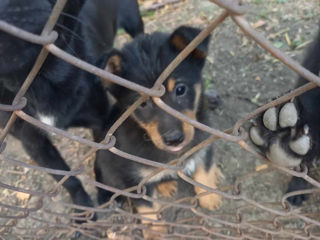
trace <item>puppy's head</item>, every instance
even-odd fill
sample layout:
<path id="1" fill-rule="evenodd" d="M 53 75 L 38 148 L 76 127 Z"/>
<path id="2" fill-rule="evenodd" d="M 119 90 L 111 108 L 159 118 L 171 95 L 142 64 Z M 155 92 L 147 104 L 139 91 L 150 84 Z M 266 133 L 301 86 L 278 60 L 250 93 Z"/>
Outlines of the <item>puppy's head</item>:
<path id="1" fill-rule="evenodd" d="M 169 63 L 199 34 L 200 30 L 189 27 L 180 27 L 170 35 L 159 33 L 155 33 L 151 35 L 140 35 L 132 42 L 127 45 L 120 51 L 114 50 L 108 55 L 106 67 L 107 70 L 131 81 L 149 88 L 153 86 L 157 78 Z M 201 76 L 201 72 L 204 65 L 208 47 L 209 38 L 207 38 L 180 64 L 164 83 L 166 93 L 161 98 L 166 104 L 180 112 L 193 119 L 196 119 L 198 109 L 201 102 L 200 100 L 202 91 Z M 178 152 L 184 149 L 193 139 L 195 130 L 193 126 L 183 122 L 166 113 L 155 105 L 151 99 L 142 104 L 131 116 L 146 132 L 156 147 L 160 149 L 172 152 Z M 111 85 L 110 90 L 120 104 L 124 109 L 140 96 L 137 93 L 116 85 Z"/>

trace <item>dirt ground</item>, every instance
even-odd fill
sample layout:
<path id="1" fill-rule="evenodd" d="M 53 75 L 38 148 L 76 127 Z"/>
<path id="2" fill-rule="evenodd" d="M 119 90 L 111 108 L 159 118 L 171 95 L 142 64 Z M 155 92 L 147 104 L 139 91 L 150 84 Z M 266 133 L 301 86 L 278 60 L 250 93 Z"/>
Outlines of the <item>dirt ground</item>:
<path id="1" fill-rule="evenodd" d="M 227 19 L 212 35 L 208 59 L 203 74 L 207 88 L 213 88 L 218 92 L 222 100 L 222 104 L 211 113 L 211 122 L 213 127 L 222 130 L 232 127 L 236 121 L 258 107 L 283 94 L 294 88 L 297 75 L 243 34 L 231 19 Z M 320 4 L 318 0 L 299 1 L 291 0 L 248 0 L 250 9 L 246 17 L 255 28 L 270 40 L 273 44 L 295 60 L 302 61 L 304 51 L 319 28 Z M 261 203 L 270 203 L 279 202 L 285 191 L 290 177 L 278 171 L 259 170 L 266 167 L 265 163 L 242 149 L 237 144 L 222 140 L 214 142 L 215 150 L 214 160 L 221 169 L 225 177 L 221 184 L 220 189 L 233 185 L 236 179 L 243 178 L 242 192 L 249 198 Z M 147 33 L 158 31 L 170 31 L 183 24 L 202 27 L 221 13 L 221 9 L 209 1 L 185 0 L 175 4 L 170 4 L 158 10 L 145 13 L 145 29 Z M 18 187 L 23 187 L 37 191 L 44 190 L 49 191 L 54 184 L 54 180 L 49 175 L 15 166 L 0 160 L 0 182 Z M 78 161 L 90 148 L 57 136 L 52 136 L 55 144 L 70 166 L 76 167 Z M 31 218 L 18 220 L 18 226 L 12 230 L 15 234 L 27 239 L 34 239 L 28 229 L 43 224 L 36 219 L 46 216 L 45 212 L 31 214 Z M 19 142 L 10 136 L 7 139 L 8 146 L 2 155 L 32 164 L 31 159 L 25 154 Z M 0 188 L 0 203 L 22 206 L 29 200 L 30 195 Z M 44 208 L 60 212 L 67 212 L 71 210 L 58 203 L 71 201 L 64 189 L 52 200 L 46 199 Z M 246 221 L 259 221 L 270 220 L 270 216 L 266 213 L 254 208 L 249 211 L 243 211 L 242 215 L 246 217 Z M 215 213 L 220 214 L 230 213 L 235 214 L 235 208 L 247 204 L 241 201 L 235 201 L 224 199 L 222 207 Z M 317 219 L 320 220 L 320 194 L 314 194 L 304 206 L 304 212 L 319 212 Z M 165 215 L 169 220 L 190 217 L 191 212 L 171 209 Z M 93 157 L 86 166 L 85 173 L 79 179 L 84 179 L 88 176 L 93 178 Z M 188 184 L 181 182 L 179 196 L 192 194 L 192 189 Z M 90 131 L 83 129 L 71 129 L 71 133 L 91 139 Z M 116 46 L 120 46 L 131 38 L 119 31 L 120 35 L 117 40 Z M 17 213 L 0 206 L 0 215 L 13 214 Z M 297 228 L 301 225 L 300 221 L 287 222 L 287 227 Z M 69 220 L 58 217 L 45 220 L 59 223 L 63 223 Z M 96 190 L 91 186 L 85 185 L 86 189 L 92 196 L 96 196 Z M 69 239 L 68 234 L 61 237 L 50 235 L 47 239 Z M 3 230 L 1 226 L 8 220 L 0 218 L 0 236 Z M 148 1 L 144 1 L 142 7 L 148 7 Z M 7 239 L 18 239 L 20 238 L 11 236 Z"/>

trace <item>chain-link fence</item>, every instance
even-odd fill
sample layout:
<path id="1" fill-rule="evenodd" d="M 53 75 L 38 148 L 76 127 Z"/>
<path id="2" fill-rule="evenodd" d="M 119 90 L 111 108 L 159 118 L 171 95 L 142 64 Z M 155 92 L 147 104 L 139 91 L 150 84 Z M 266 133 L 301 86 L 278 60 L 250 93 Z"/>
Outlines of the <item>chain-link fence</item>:
<path id="1" fill-rule="evenodd" d="M 287 204 L 287 197 L 304 193 L 315 193 L 320 191 L 320 183 L 308 175 L 307 168 L 302 173 L 269 163 L 267 168 L 236 179 L 232 185 L 214 189 L 197 182 L 182 172 L 184 161 L 192 154 L 219 139 L 238 143 L 241 148 L 264 160 L 259 153 L 247 144 L 247 133 L 242 126 L 248 121 L 271 107 L 276 106 L 320 85 L 320 78 L 310 72 L 295 61 L 287 56 L 267 40 L 246 21 L 245 17 L 248 7 L 243 1 L 221 0 L 211 0 L 212 4 L 216 4 L 223 9 L 222 13 L 207 26 L 165 69 L 150 89 L 133 83 L 83 61 L 58 48 L 54 43 L 58 36 L 53 29 L 67 0 L 58 0 L 41 34 L 35 35 L 0 21 L 0 30 L 32 43 L 42 45 L 42 49 L 32 69 L 11 105 L 0 104 L 0 111 L 13 112 L 5 127 L 0 133 L 0 153 L 4 152 L 6 146 L 5 139 L 16 120 L 20 118 L 48 132 L 56 134 L 88 146 L 92 148 L 78 160 L 79 167 L 71 171 L 54 170 L 32 165 L 0 155 L 0 159 L 11 165 L 18 166 L 36 171 L 65 176 L 48 191 L 34 191 L 32 185 L 27 189 L 0 183 L 1 188 L 16 192 L 30 194 L 28 200 L 22 205 L 0 203 L 1 212 L 0 239 L 64 239 L 79 231 L 85 238 L 100 239 L 112 238 L 117 239 L 142 239 L 141 230 L 150 228 L 150 224 L 142 224 L 141 220 L 147 220 L 155 225 L 165 225 L 168 229 L 168 233 L 159 233 L 162 239 L 320 239 L 320 215 L 319 208 L 294 208 Z M 164 93 L 163 83 L 179 64 L 211 33 L 227 18 L 231 18 L 236 25 L 259 45 L 292 70 L 310 82 L 255 110 L 236 122 L 231 128 L 223 131 L 210 127 L 189 118 L 164 103 L 160 98 Z M 106 80 L 138 92 L 142 95 L 111 127 L 102 142 L 97 143 L 45 124 L 25 113 L 23 109 L 28 103 L 24 96 L 49 53 L 77 67 Z M 180 157 L 166 164 L 156 162 L 126 153 L 115 147 L 116 139 L 113 135 L 117 129 L 140 104 L 150 97 L 158 107 L 177 118 L 211 135 L 210 137 L 188 151 Z M 71 176 L 81 175 L 84 171 L 85 160 L 100 149 L 109 150 L 115 154 L 133 161 L 158 168 L 155 172 L 141 181 L 139 185 L 126 190 L 114 189 L 86 177 L 85 184 L 111 191 L 115 193 L 109 202 L 95 208 L 79 206 L 64 202 L 59 204 L 65 208 L 74 208 L 84 210 L 84 213 L 68 213 L 55 211 L 43 206 L 45 201 L 51 201 L 59 192 L 60 186 Z M 212 193 L 220 195 L 224 201 L 234 202 L 233 208 L 215 212 L 203 211 L 198 205 L 199 196 L 191 196 L 170 200 L 156 199 L 146 195 L 144 184 L 154 175 L 168 169 L 176 171 L 181 180 L 207 190 L 200 196 Z M 246 178 L 254 178 L 264 173 L 275 170 L 293 176 L 300 177 L 311 184 L 314 188 L 283 195 L 280 201 L 262 202 L 245 195 L 241 185 Z M 124 208 L 119 208 L 115 202 L 115 197 L 121 196 L 161 203 L 161 208 L 156 212 L 158 219 L 154 220 L 134 212 L 130 203 Z M 186 210 L 190 212 L 172 220 L 165 218 L 165 212 L 173 208 Z M 93 212 L 102 214 L 97 221 L 90 221 Z M 88 219 L 86 223 L 76 224 L 72 220 L 80 219 Z M 19 225 L 20 220 L 26 220 L 33 224 Z M 254 214 L 260 217 L 251 218 Z"/>

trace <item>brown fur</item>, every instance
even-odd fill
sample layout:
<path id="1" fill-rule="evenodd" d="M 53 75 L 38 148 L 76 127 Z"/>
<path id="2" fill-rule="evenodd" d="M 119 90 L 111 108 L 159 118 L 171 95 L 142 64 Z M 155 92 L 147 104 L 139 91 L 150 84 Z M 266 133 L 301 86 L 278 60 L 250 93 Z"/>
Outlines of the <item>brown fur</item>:
<path id="1" fill-rule="evenodd" d="M 138 120 L 137 119 L 133 113 L 133 117 L 140 126 L 145 129 L 151 139 L 156 146 L 160 149 L 165 149 L 166 147 L 158 130 L 158 124 L 155 120 L 149 123 L 144 123 Z M 183 122 L 183 133 L 184 131 L 186 141 L 189 142 L 193 139 L 195 131 L 193 126 L 185 122 Z M 196 119 L 196 115 L 197 109 L 192 109 L 194 110 L 187 110 L 182 113 L 192 119 Z M 200 91 L 198 95 L 199 95 L 200 98 Z M 197 98 L 196 101 L 199 101 Z"/>
<path id="2" fill-rule="evenodd" d="M 144 239 L 151 240 L 155 239 L 159 239 L 161 236 L 161 234 L 163 234 L 167 232 L 167 227 L 164 225 L 159 224 L 161 223 L 153 223 L 153 222 L 146 219 L 142 219 L 141 222 L 145 227 L 145 229 L 143 229 L 143 233 Z M 157 214 L 160 208 L 160 205 L 154 202 L 152 207 L 144 206 L 143 205 L 136 207 L 137 213 L 139 213 L 142 217 L 147 218 L 151 220 L 158 220 Z"/>
<path id="3" fill-rule="evenodd" d="M 144 128 L 153 142 L 159 149 L 163 149 L 165 148 L 165 144 L 163 143 L 162 138 L 158 130 L 158 122 L 154 121 L 149 123 L 143 123 L 137 120 L 138 124 L 143 128 Z"/>
<path id="4" fill-rule="evenodd" d="M 193 57 L 201 59 L 206 58 L 206 56 L 205 52 L 202 51 L 198 49 L 194 50 L 192 53 Z"/>
<path id="5" fill-rule="evenodd" d="M 183 133 L 184 131 L 186 141 L 190 141 L 192 140 L 194 136 L 195 130 L 193 126 L 185 122 L 183 122 Z M 186 111 L 182 113 L 192 119 L 196 119 L 196 111 L 190 110 Z"/>
<path id="6" fill-rule="evenodd" d="M 114 74 L 121 72 L 121 62 L 122 60 L 120 56 L 118 55 L 114 55 L 110 57 L 107 63 L 105 70 L 112 73 L 116 73 Z"/>
<path id="7" fill-rule="evenodd" d="M 119 55 L 115 55 L 111 57 L 110 58 L 107 63 L 105 67 L 105 70 L 112 73 L 116 73 L 121 71 L 121 57 Z M 110 87 L 112 84 L 112 82 L 107 79 L 101 79 L 102 81 L 103 86 L 108 87 Z M 112 97 L 114 97 L 110 95 L 112 94 L 108 94 Z"/>
<path id="8" fill-rule="evenodd" d="M 169 78 L 168 81 L 167 88 L 169 92 L 172 92 L 176 84 L 176 82 L 174 78 Z"/>
<path id="9" fill-rule="evenodd" d="M 168 181 L 162 182 L 157 185 L 157 189 L 159 193 L 163 196 L 168 198 L 172 197 L 176 194 L 178 185 L 176 181 L 172 180 L 173 181 Z"/>
<path id="10" fill-rule="evenodd" d="M 188 44 L 186 39 L 183 36 L 179 35 L 175 35 L 172 39 L 172 43 L 176 48 L 178 51 L 182 51 L 187 45 Z"/>
<path id="11" fill-rule="evenodd" d="M 172 43 L 176 48 L 178 51 L 182 51 L 188 44 L 188 42 L 184 37 L 180 35 L 177 35 L 172 38 Z M 206 58 L 206 53 L 200 50 L 200 49 L 196 49 L 190 54 L 194 57 L 197 58 L 202 59 Z"/>
<path id="12" fill-rule="evenodd" d="M 193 177 L 195 181 L 196 181 L 211 188 L 216 189 L 218 184 L 219 184 L 221 178 L 223 178 L 223 174 L 221 173 L 220 169 L 213 165 L 211 167 L 208 171 L 205 168 L 204 164 L 202 162 L 197 168 L 196 172 L 195 172 Z M 217 194 L 212 193 L 205 196 L 199 198 L 199 203 L 201 207 L 211 210 L 214 210 L 220 208 L 222 200 L 221 201 L 221 196 Z M 202 193 L 207 192 L 206 190 L 196 186 L 195 185 L 194 189 L 197 195 L 201 194 Z"/>

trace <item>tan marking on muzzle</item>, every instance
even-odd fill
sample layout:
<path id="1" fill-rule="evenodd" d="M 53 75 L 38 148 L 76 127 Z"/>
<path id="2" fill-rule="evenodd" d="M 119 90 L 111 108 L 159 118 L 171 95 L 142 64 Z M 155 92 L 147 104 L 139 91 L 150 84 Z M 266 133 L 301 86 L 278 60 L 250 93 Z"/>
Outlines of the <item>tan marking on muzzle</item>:
<path id="1" fill-rule="evenodd" d="M 198 110 L 201 93 L 201 84 L 195 84 L 194 89 L 195 87 L 195 96 L 194 105 L 194 109 L 185 111 L 182 113 L 192 119 L 196 120 L 196 115 Z M 185 122 L 183 122 L 183 125 L 182 127 L 184 134 L 186 144 L 193 140 L 195 130 L 193 126 L 192 125 Z"/>
<path id="2" fill-rule="evenodd" d="M 189 143 L 191 142 L 194 136 L 195 130 L 193 126 L 192 125 L 185 122 L 183 122 L 182 127 L 184 134 L 184 142 Z M 187 110 L 182 113 L 192 119 L 196 119 L 196 111 Z"/>
<path id="3" fill-rule="evenodd" d="M 174 78 L 169 78 L 168 80 L 167 87 L 169 92 L 172 92 L 173 91 L 176 84 L 176 82 Z"/>
<path id="4" fill-rule="evenodd" d="M 160 134 L 158 130 L 158 122 L 154 121 L 153 121 L 149 123 L 143 123 L 139 121 L 136 118 L 136 120 L 141 127 L 145 130 L 151 139 L 155 146 L 159 148 L 160 149 L 165 149 L 165 145 Z"/>
<path id="5" fill-rule="evenodd" d="M 152 122 L 147 124 L 141 123 L 139 122 L 140 126 L 146 130 L 149 136 L 153 142 L 155 146 L 159 148 L 160 149 L 165 150 L 172 151 L 171 146 L 166 145 L 163 141 L 161 134 L 159 133 L 158 126 L 158 122 L 154 121 Z M 185 122 L 182 122 L 182 130 L 184 134 L 184 140 L 179 146 L 183 145 L 184 148 L 187 145 L 192 141 L 194 136 L 195 130 L 193 126 Z M 196 111 L 192 111 L 188 110 L 182 113 L 192 119 L 196 119 Z"/>
<path id="6" fill-rule="evenodd" d="M 173 151 L 172 148 L 164 143 L 161 135 L 159 132 L 158 127 L 159 123 L 157 121 L 153 121 L 149 123 L 144 123 L 140 121 L 136 118 L 134 114 L 132 116 L 136 121 L 147 133 L 156 147 L 160 149 L 169 151 Z M 185 122 L 182 122 L 182 128 L 184 135 L 184 141 L 179 145 L 184 147 L 189 144 L 192 140 L 194 136 L 195 130 L 193 126 Z M 182 113 L 192 119 L 196 119 L 197 106 L 195 109 L 185 111 Z M 200 95 L 200 89 L 198 95 L 196 89 L 196 95 L 195 102 L 199 101 Z"/>

